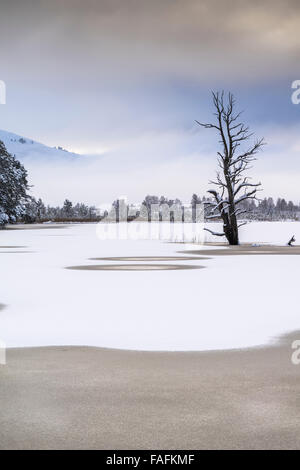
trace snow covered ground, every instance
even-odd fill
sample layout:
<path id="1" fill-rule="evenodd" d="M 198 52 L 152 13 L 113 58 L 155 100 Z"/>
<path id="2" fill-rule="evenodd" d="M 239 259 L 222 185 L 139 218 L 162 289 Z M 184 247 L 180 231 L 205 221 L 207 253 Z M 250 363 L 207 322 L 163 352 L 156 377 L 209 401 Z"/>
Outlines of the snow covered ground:
<path id="1" fill-rule="evenodd" d="M 66 266 L 118 263 L 113 261 L 93 261 L 88 258 L 115 256 L 178 256 L 177 251 L 196 249 L 200 246 L 189 244 L 169 243 L 158 240 L 102 240 L 97 237 L 96 226 L 87 224 L 55 229 L 51 228 L 0 231 L 0 246 L 23 246 L 27 248 L 0 248 L 1 270 L 0 303 L 6 306 L 0 313 L 0 337 L 9 347 L 55 345 L 83 345 L 144 350 L 202 350 L 236 348 L 265 344 L 276 336 L 292 330 L 300 329 L 300 315 L 298 306 L 299 272 L 300 257 L 280 255 L 254 256 L 223 256 L 204 260 L 176 261 L 172 263 L 205 266 L 206 269 L 161 271 L 92 271 L 66 270 Z M 284 244 L 293 234 L 300 240 L 300 222 L 266 222 L 249 224 L 241 229 L 241 241 Z"/>

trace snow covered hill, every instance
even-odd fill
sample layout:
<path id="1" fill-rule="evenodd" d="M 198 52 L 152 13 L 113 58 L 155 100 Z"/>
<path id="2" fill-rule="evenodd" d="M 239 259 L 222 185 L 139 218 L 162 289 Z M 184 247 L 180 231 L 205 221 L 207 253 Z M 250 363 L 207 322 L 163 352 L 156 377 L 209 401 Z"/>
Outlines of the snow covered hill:
<path id="1" fill-rule="evenodd" d="M 79 157 L 77 154 L 69 152 L 59 147 L 55 148 L 52 148 L 28 138 L 6 131 L 0 129 L 0 140 L 3 141 L 7 149 L 11 154 L 15 155 L 17 159 L 25 163 L 29 160 L 43 161 L 64 160 L 73 160 Z"/>

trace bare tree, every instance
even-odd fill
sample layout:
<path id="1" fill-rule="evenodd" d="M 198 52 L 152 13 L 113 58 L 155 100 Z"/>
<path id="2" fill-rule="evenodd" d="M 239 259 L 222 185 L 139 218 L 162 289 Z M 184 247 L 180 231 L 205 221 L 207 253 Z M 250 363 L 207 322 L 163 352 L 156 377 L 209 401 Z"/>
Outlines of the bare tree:
<path id="1" fill-rule="evenodd" d="M 225 100 L 223 92 L 212 93 L 213 97 L 213 102 L 215 109 L 216 123 L 214 124 L 196 122 L 202 127 L 210 129 L 216 129 L 220 137 L 221 151 L 217 152 L 218 158 L 218 163 L 221 170 L 217 172 L 216 181 L 211 181 L 211 183 L 217 186 L 217 190 L 213 189 L 208 191 L 213 197 L 213 202 L 208 202 L 210 210 L 208 218 L 212 219 L 217 218 L 221 218 L 223 222 L 223 232 L 217 233 L 209 229 L 205 229 L 214 235 L 226 237 L 230 245 L 237 245 L 239 242 L 239 228 L 247 222 L 238 223 L 237 219 L 242 213 L 250 211 L 242 208 L 241 206 L 244 201 L 251 199 L 256 199 L 256 193 L 261 183 L 254 184 L 250 182 L 250 178 L 245 176 L 245 172 L 250 168 L 250 163 L 257 159 L 254 157 L 264 144 L 264 139 L 260 139 L 246 149 L 242 149 L 241 145 L 250 139 L 253 134 L 249 132 L 249 127 L 239 121 L 241 113 L 235 112 L 235 100 L 231 92 Z"/>

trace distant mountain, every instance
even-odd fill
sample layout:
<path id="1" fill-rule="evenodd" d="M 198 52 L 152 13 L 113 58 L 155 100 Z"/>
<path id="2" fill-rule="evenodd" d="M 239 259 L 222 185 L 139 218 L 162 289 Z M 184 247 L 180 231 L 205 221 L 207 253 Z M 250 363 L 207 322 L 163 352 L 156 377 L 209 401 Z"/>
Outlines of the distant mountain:
<path id="1" fill-rule="evenodd" d="M 53 148 L 40 143 L 26 137 L 2 130 L 0 130 L 0 139 L 5 145 L 7 149 L 11 154 L 15 155 L 17 159 L 23 162 L 30 160 L 32 160 L 41 162 L 47 160 L 47 161 L 62 160 L 73 160 L 79 157 L 79 155 L 68 151 L 60 147 L 55 147 Z"/>

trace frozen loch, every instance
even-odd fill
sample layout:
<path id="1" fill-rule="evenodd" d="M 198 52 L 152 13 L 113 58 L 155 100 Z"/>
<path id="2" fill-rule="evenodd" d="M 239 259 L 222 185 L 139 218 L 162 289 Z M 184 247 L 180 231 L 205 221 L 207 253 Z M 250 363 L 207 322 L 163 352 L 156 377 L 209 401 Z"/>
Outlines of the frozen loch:
<path id="1" fill-rule="evenodd" d="M 45 224 L 42 228 L 29 227 L 0 231 L 1 282 L 0 291 L 0 338 L 9 347 L 60 345 L 82 345 L 140 350 L 206 350 L 248 347 L 268 343 L 279 335 L 300 328 L 300 313 L 298 308 L 299 256 L 272 255 L 248 256 L 200 256 L 196 259 L 190 254 L 177 253 L 200 248 L 195 244 L 170 243 L 162 240 L 101 239 L 97 235 L 97 226 L 93 224 L 68 225 L 57 228 Z M 241 234 L 242 242 L 255 242 L 284 244 L 293 233 L 300 241 L 300 222 L 260 222 L 243 227 Z M 108 260 L 96 260 L 90 258 L 111 258 Z M 212 248 L 206 245 L 202 249 Z"/>

